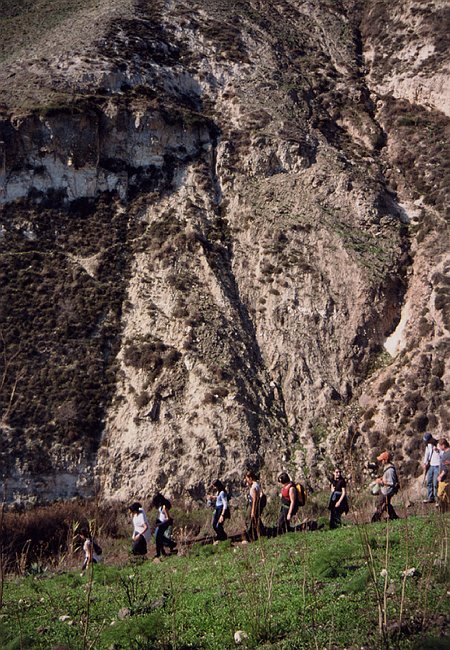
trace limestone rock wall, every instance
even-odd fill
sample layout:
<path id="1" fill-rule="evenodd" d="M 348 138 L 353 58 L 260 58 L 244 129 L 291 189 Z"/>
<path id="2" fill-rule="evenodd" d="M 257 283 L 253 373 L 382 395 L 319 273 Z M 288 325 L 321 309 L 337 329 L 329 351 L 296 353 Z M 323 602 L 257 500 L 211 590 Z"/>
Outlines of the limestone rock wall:
<path id="1" fill-rule="evenodd" d="M 420 438 L 426 427 L 440 434 L 446 428 L 448 247 L 444 213 L 446 189 L 443 177 L 429 160 L 444 164 L 446 117 L 440 111 L 446 97 L 436 81 L 423 102 L 407 92 L 405 60 L 420 48 L 422 65 L 440 49 L 438 33 L 432 50 L 430 28 L 445 8 L 434 2 L 426 14 L 411 0 L 389 14 L 387 3 L 282 2 L 165 3 L 140 1 L 111 9 L 110 18 L 82 46 L 68 39 L 43 59 L 36 43 L 32 70 L 19 55 L 0 65 L 0 84 L 14 73 L 19 89 L 29 76 L 47 79 L 45 87 L 63 106 L 50 105 L 36 87 L 27 97 L 33 106 L 25 108 L 9 89 L 1 125 L 1 269 L 8 286 L 2 305 L 3 380 L 1 421 L 5 437 L 0 459 L 11 499 L 25 498 L 34 490 L 42 499 L 100 492 L 105 498 L 149 497 L 157 488 L 182 499 L 199 499 L 218 475 L 238 491 L 245 467 L 258 468 L 269 484 L 282 466 L 319 489 L 332 463 L 341 461 L 349 472 L 385 445 L 395 449 L 405 478 L 413 478 L 418 468 Z M 435 79 L 444 71 L 443 57 L 437 57 Z M 36 463 L 38 443 L 45 463 Z M 407 31 L 415 24 L 414 46 Z M 20 440 L 27 453 L 15 453 Z"/>

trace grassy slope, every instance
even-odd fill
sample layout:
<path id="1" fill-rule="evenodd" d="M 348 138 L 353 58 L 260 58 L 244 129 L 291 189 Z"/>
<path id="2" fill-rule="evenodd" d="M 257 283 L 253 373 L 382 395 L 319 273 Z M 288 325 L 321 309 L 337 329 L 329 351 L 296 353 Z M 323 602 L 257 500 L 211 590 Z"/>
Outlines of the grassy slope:
<path id="1" fill-rule="evenodd" d="M 222 649 L 234 647 L 233 635 L 236 630 L 245 630 L 249 635 L 246 647 L 299 648 L 341 648 L 356 644 L 368 648 L 389 647 L 406 648 L 445 647 L 436 636 L 428 647 L 421 631 L 422 620 L 429 628 L 439 626 L 439 615 L 448 611 L 443 560 L 445 545 L 440 542 L 447 533 L 448 518 L 436 517 L 402 520 L 389 525 L 387 625 L 391 639 L 384 647 L 376 631 L 378 622 L 376 588 L 383 594 L 384 579 L 379 573 L 385 566 L 387 524 L 347 527 L 340 530 L 290 535 L 232 549 L 227 544 L 194 548 L 188 557 L 174 557 L 161 564 L 146 563 L 123 567 L 95 566 L 87 633 L 83 641 L 83 631 L 89 597 L 89 579 L 75 572 L 52 576 L 40 575 L 8 580 L 5 587 L 5 600 L 0 627 L 1 648 L 49 648 L 58 643 L 65 643 L 71 648 L 213 648 Z M 402 581 L 402 571 L 413 566 L 419 570 L 420 576 Z M 405 633 L 398 638 L 398 624 L 402 599 L 402 587 L 404 591 L 402 619 Z M 369 547 L 373 557 L 374 581 L 369 576 L 371 563 L 366 561 Z M 131 616 L 122 620 L 117 619 L 122 607 L 130 608 Z M 74 623 L 58 621 L 65 614 Z M 425 634 L 438 634 L 430 628 Z"/>

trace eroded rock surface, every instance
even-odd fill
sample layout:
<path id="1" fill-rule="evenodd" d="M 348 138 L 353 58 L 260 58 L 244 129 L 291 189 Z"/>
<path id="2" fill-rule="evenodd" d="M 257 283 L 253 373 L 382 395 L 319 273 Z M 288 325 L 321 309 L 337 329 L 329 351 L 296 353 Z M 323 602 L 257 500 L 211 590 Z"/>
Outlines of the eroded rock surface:
<path id="1" fill-rule="evenodd" d="M 446 3 L 401 1 L 392 13 L 387 2 L 200 2 L 148 2 L 101 4 L 97 18 L 91 4 L 70 16 L 73 24 L 94 20 L 95 29 L 60 40 L 68 18 L 53 27 L 59 39 L 36 40 L 29 51 L 5 50 L 0 83 L 5 88 L 1 134 L 1 229 L 3 378 L 1 467 L 11 500 L 34 491 L 44 499 L 98 491 L 106 497 L 146 496 L 158 488 L 181 498 L 200 498 L 216 476 L 237 487 L 246 466 L 260 468 L 269 483 L 282 466 L 320 488 L 331 462 L 342 462 L 351 473 L 384 445 L 394 449 L 405 479 L 416 476 L 422 431 L 445 432 L 448 424 L 449 269 L 445 171 L 448 124 L 441 35 Z M 406 65 L 420 50 L 420 69 Z"/>

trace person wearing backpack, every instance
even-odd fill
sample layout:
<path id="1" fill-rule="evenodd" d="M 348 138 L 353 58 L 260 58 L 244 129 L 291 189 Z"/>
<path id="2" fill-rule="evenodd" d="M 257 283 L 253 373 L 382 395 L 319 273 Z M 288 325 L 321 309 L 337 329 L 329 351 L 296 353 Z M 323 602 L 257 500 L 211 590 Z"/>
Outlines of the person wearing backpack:
<path id="1" fill-rule="evenodd" d="M 215 492 L 215 496 L 208 498 L 215 503 L 215 508 L 212 523 L 213 528 L 216 534 L 216 541 L 224 541 L 227 539 L 227 535 L 224 529 L 224 524 L 225 520 L 230 518 L 229 497 L 222 482 L 218 479 L 213 482 L 212 487 Z"/>
<path id="2" fill-rule="evenodd" d="M 281 472 L 277 479 L 278 483 L 282 484 L 281 495 L 281 504 L 279 517 L 277 525 L 277 535 L 292 531 L 290 524 L 292 517 L 298 512 L 299 502 L 297 487 L 286 472 Z"/>
<path id="3" fill-rule="evenodd" d="M 102 562 L 102 549 L 96 542 L 91 534 L 89 529 L 79 531 L 79 538 L 83 543 L 84 561 L 82 567 L 82 573 L 84 573 L 88 568 L 90 564 L 96 564 Z"/>
<path id="4" fill-rule="evenodd" d="M 335 529 L 341 525 L 341 515 L 349 511 L 348 502 L 346 494 L 346 482 L 339 468 L 334 468 L 333 476 L 330 480 L 331 486 L 331 493 L 328 508 L 330 512 L 330 524 L 329 522 L 330 529 Z"/>
<path id="5" fill-rule="evenodd" d="M 383 514 L 386 510 L 390 521 L 399 518 L 391 503 L 392 497 L 398 492 L 400 487 L 396 468 L 392 462 L 392 455 L 389 451 L 384 451 L 377 457 L 377 461 L 381 462 L 383 470 L 383 476 L 376 479 L 376 483 L 380 485 L 381 491 L 376 504 L 377 508 L 371 519 L 372 522 L 380 521 Z"/>
<path id="6" fill-rule="evenodd" d="M 173 523 L 173 519 L 169 512 L 171 508 L 171 502 L 161 494 L 159 493 L 155 495 L 152 501 L 152 506 L 158 509 L 158 518 L 156 524 L 155 534 L 156 548 L 156 556 L 154 557 L 166 556 L 167 554 L 164 547 L 166 546 L 173 552 L 176 546 L 176 542 L 172 540 L 170 534 Z"/>

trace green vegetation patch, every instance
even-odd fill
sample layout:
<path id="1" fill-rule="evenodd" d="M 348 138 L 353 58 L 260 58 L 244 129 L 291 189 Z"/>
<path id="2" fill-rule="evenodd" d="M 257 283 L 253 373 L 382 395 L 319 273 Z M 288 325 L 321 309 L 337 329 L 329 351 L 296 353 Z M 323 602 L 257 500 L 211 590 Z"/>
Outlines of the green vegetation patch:
<path id="1" fill-rule="evenodd" d="M 115 357 L 119 346 L 120 321 L 127 275 L 129 254 L 126 246 L 127 228 L 127 215 L 114 209 L 106 200 L 73 202 L 68 208 L 14 206 L 5 208 L 0 217 L 4 232 L 0 247 L 0 279 L 3 289 L 0 296 L 0 310 L 3 315 L 0 343 L 2 381 L 0 395 L 0 405 L 10 441 L 2 447 L 0 454 L 0 468 L 7 473 L 14 461 L 10 459 L 16 448 L 20 448 L 22 468 L 35 474 L 55 469 L 55 445 L 64 444 L 69 453 L 76 455 L 82 448 L 87 455 L 95 449 L 102 431 L 104 414 L 115 387 Z"/>
<path id="2" fill-rule="evenodd" d="M 235 648 L 234 634 L 238 629 L 245 633 L 244 647 L 301 648 L 319 647 L 361 645 L 371 648 L 414 648 L 423 638 L 442 638 L 440 623 L 449 615 L 446 588 L 445 550 L 448 520 L 439 516 L 425 519 L 412 518 L 395 522 L 312 533 L 297 533 L 248 545 L 231 546 L 229 542 L 217 546 L 193 547 L 187 557 L 173 557 L 159 564 L 144 561 L 121 567 L 95 565 L 93 574 L 80 577 L 76 572 L 53 576 L 42 575 L 8 579 L 4 585 L 0 638 L 3 647 L 48 648 L 62 642 L 73 648 L 92 647 L 99 648 Z M 413 576 L 405 577 L 403 571 L 414 568 Z M 379 628 L 379 608 L 385 623 Z"/>

